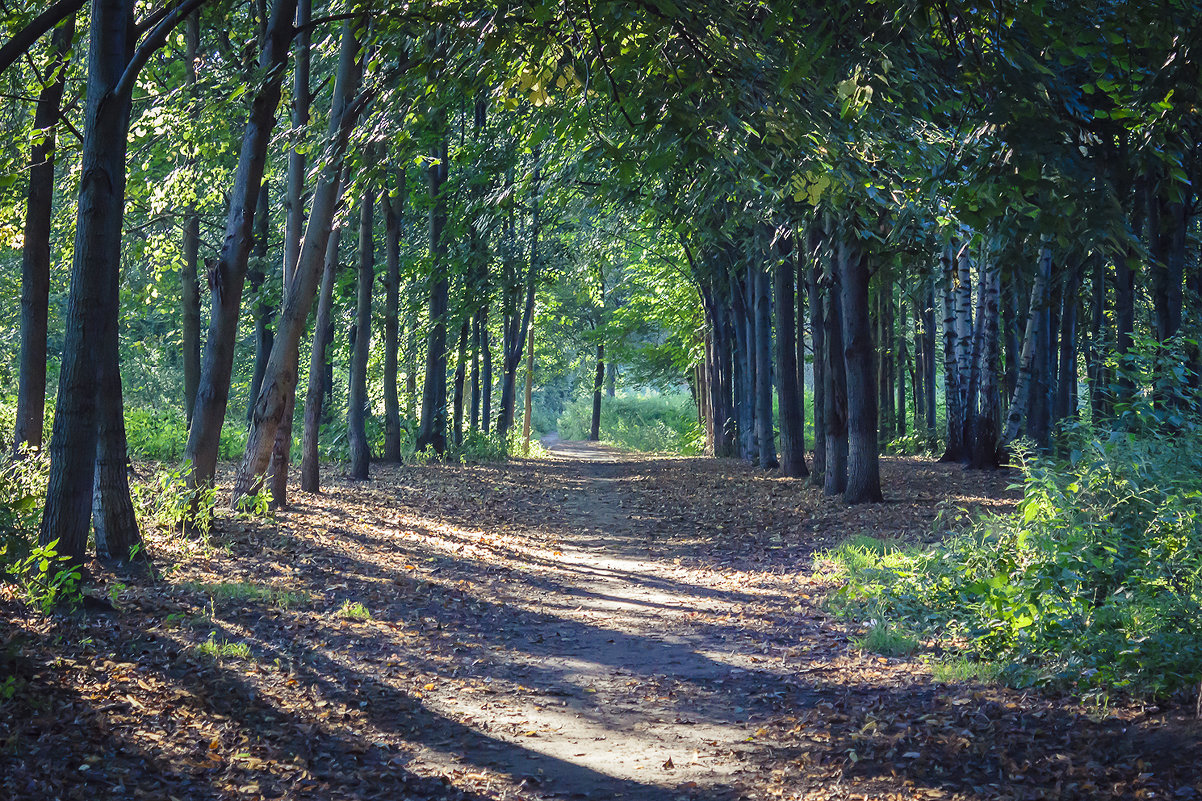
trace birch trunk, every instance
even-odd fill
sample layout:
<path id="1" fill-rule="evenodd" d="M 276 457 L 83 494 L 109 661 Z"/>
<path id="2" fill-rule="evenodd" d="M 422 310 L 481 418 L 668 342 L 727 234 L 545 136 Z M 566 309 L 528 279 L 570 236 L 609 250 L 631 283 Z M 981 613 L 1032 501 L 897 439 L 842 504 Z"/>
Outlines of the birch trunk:
<path id="1" fill-rule="evenodd" d="M 1042 336 L 1040 328 L 1045 316 L 1040 313 L 1046 305 L 1051 269 L 1051 251 L 1046 245 L 1041 249 L 1039 265 L 1031 291 L 1030 308 L 1024 335 L 1014 394 L 1008 409 L 1005 429 L 1001 438 L 1001 445 L 1006 448 L 1017 438 L 1027 420 L 1033 393 L 1038 391 L 1043 379 L 1038 374 L 1038 368 L 1043 359 L 1037 351 L 1037 345 Z"/>

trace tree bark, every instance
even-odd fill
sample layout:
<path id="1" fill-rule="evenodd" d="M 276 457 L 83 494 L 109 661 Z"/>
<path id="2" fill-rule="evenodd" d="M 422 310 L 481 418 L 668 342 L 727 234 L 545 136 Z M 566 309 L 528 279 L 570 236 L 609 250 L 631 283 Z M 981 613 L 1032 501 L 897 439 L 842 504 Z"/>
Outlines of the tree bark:
<path id="1" fill-rule="evenodd" d="M 401 461 L 400 404 L 398 383 L 400 255 L 400 237 L 406 187 L 404 170 L 399 173 L 398 187 L 395 200 L 387 190 L 381 194 L 385 221 L 385 241 L 386 261 L 384 327 L 384 461 L 397 462 Z"/>
<path id="2" fill-rule="evenodd" d="M 758 260 L 763 255 L 758 247 L 751 268 L 754 280 L 754 355 L 756 366 L 755 392 L 756 404 L 756 442 L 760 468 L 771 469 L 779 467 L 775 445 L 775 433 L 773 420 L 772 329 L 771 281 L 764 264 Z"/>
<path id="3" fill-rule="evenodd" d="M 445 229 L 448 221 L 447 200 L 443 189 L 449 174 L 447 133 L 442 130 L 435 157 L 437 161 L 428 167 L 428 180 L 430 201 L 429 222 L 430 252 L 434 265 L 430 280 L 431 286 L 428 304 L 429 316 L 425 373 L 423 388 L 421 423 L 416 445 L 419 452 L 431 448 L 440 456 L 446 452 L 447 414 L 447 327 L 449 284 Z"/>
<path id="4" fill-rule="evenodd" d="M 56 157 L 56 136 L 75 26 L 75 14 L 68 15 L 53 34 L 50 49 L 49 80 L 39 94 L 34 117 L 35 137 L 40 136 L 31 149 L 28 193 L 22 253 L 21 294 L 21 344 L 19 382 L 15 421 L 14 452 L 19 455 L 25 446 L 39 451 L 43 444 L 47 374 L 47 348 L 54 182 Z"/>
<path id="5" fill-rule="evenodd" d="M 374 268 L 375 250 L 373 235 L 374 211 L 376 192 L 369 176 L 374 162 L 371 145 L 365 155 L 366 167 L 365 183 L 360 209 L 358 255 L 358 273 L 355 336 L 349 385 L 347 425 L 350 456 L 350 477 L 363 481 L 369 478 L 371 456 L 366 433 L 366 419 L 368 411 L 367 366 L 371 338 L 372 302 L 375 274 Z"/>
<path id="6" fill-rule="evenodd" d="M 844 494 L 847 486 L 849 453 L 847 403 L 847 378 L 844 351 L 843 294 L 841 290 L 842 271 L 837 265 L 843 255 L 836 255 L 831 269 L 825 278 L 827 307 L 825 317 L 824 411 L 823 416 L 826 435 L 824 491 L 826 495 Z"/>
<path id="7" fill-rule="evenodd" d="M 979 363 L 975 370 L 979 378 L 978 386 L 980 402 L 974 417 L 971 440 L 972 444 L 969 465 L 973 469 L 995 469 L 999 463 L 999 455 L 997 421 L 1000 417 L 998 381 L 1000 282 L 1000 269 L 995 260 L 991 259 L 981 264 L 981 281 L 980 288 L 982 300 L 978 317 L 980 334 Z"/>
<path id="8" fill-rule="evenodd" d="M 532 430 L 532 396 L 535 347 L 535 339 L 533 326 L 531 326 L 528 335 L 525 386 L 525 410 L 523 426 L 523 438 L 524 444 L 523 455 L 529 455 Z"/>
<path id="9" fill-rule="evenodd" d="M 793 234 L 789 232 L 782 235 L 779 244 L 781 260 L 774 269 L 777 328 L 777 384 L 780 421 L 780 466 L 782 476 L 806 477 L 810 474 L 805 461 L 804 412 L 799 379 L 797 322 L 795 314 L 796 293 L 794 279 L 796 271 L 793 249 Z"/>
<path id="10" fill-rule="evenodd" d="M 126 157 L 131 108 L 130 94 L 117 91 L 134 49 L 134 0 L 96 0 L 92 8 L 86 110 L 75 242 L 59 382 L 50 452 L 49 482 L 39 537 L 42 546 L 57 542 L 57 551 L 76 564 L 84 559 L 92 511 L 99 432 L 99 381 L 101 364 L 106 357 L 105 338 L 106 326 L 116 326 L 119 315 L 119 271 L 126 179 Z M 103 488 L 119 495 L 121 487 Z"/>
<path id="11" fill-rule="evenodd" d="M 1031 291 L 1030 308 L 1023 341 L 1018 374 L 1013 397 L 1008 410 L 1006 424 L 1001 440 L 1002 447 L 1007 447 L 1017 438 L 1029 414 L 1033 395 L 1044 380 L 1038 373 L 1041 360 L 1037 350 L 1039 341 L 1042 337 L 1040 330 L 1044 317 L 1040 312 L 1046 306 L 1051 270 L 1051 251 L 1046 245 L 1041 249 L 1039 265 Z"/>
<path id="12" fill-rule="evenodd" d="M 964 430 L 964 410 L 962 404 L 960 362 L 960 328 L 957 304 L 958 294 L 956 290 L 958 278 L 956 252 L 956 247 L 953 243 L 945 249 L 941 258 L 942 271 L 944 279 L 943 296 L 944 321 L 943 326 L 944 341 L 945 401 L 947 424 L 947 441 L 945 451 L 940 461 L 947 462 L 958 462 L 963 460 L 964 452 L 963 434 Z"/>
<path id="13" fill-rule="evenodd" d="M 305 492 L 320 493 L 319 437 L 323 410 L 323 399 L 327 392 L 327 366 L 329 362 L 328 346 L 332 343 L 329 333 L 333 300 L 333 289 L 338 269 L 338 255 L 341 237 L 341 227 L 334 227 L 329 236 L 324 261 L 323 275 L 317 309 L 304 412 L 304 424 L 302 441 L 301 488 Z"/>
<path id="14" fill-rule="evenodd" d="M 470 397 L 469 430 L 474 433 L 479 431 L 481 403 L 480 366 L 481 354 L 481 317 L 484 311 L 480 310 L 472 318 L 470 340 L 471 364 L 469 381 L 470 385 Z"/>
<path id="15" fill-rule="evenodd" d="M 330 156 L 317 182 L 296 273 L 282 307 L 276 328 L 277 333 L 249 433 L 246 449 L 235 479 L 233 501 L 236 509 L 244 497 L 258 490 L 270 461 L 278 429 L 286 413 L 290 415 L 295 394 L 300 340 L 316 292 L 333 216 L 341 188 L 342 162 L 349 136 L 362 108 L 362 98 L 356 99 L 363 67 L 357 62 L 359 44 L 351 22 L 343 25 L 338 68 L 331 110 L 328 152 Z"/>
<path id="16" fill-rule="evenodd" d="M 225 235 L 219 258 L 209 269 L 209 283 L 212 305 L 211 318 L 197 398 L 185 453 L 191 464 L 190 486 L 197 488 L 210 486 L 214 479 L 222 426 L 226 414 L 241 305 L 256 211 L 276 109 L 279 101 L 296 0 L 274 0 L 259 63 L 267 77 L 254 100 L 244 135 L 228 213 Z"/>
<path id="17" fill-rule="evenodd" d="M 456 367 L 454 375 L 453 396 L 453 410 L 452 415 L 454 444 L 461 447 L 463 441 L 465 388 L 468 339 L 470 332 L 470 318 L 466 315 L 461 323 L 456 353 Z"/>
<path id="18" fill-rule="evenodd" d="M 867 254 L 852 233 L 841 239 L 839 255 L 846 378 L 848 449 L 847 481 L 843 499 L 850 504 L 882 501 L 879 470 L 879 445 L 876 377 L 874 367 L 869 291 L 870 273 Z"/>
<path id="19" fill-rule="evenodd" d="M 481 430 L 487 434 L 492 430 L 492 403 L 493 361 L 491 349 L 489 330 L 489 308 L 487 303 L 481 311 L 480 347 L 482 359 L 481 372 Z"/>
<path id="20" fill-rule="evenodd" d="M 826 364 L 827 360 L 826 325 L 821 283 L 822 270 L 818 253 L 824 235 L 816 224 L 812 224 L 807 234 L 805 259 L 806 281 L 810 313 L 811 342 L 813 357 L 814 391 L 814 439 L 815 443 L 811 476 L 811 485 L 824 486 L 826 478 L 826 454 L 827 432 L 825 410 L 827 401 Z"/>
<path id="21" fill-rule="evenodd" d="M 598 343 L 597 348 L 596 367 L 594 379 L 592 402 L 592 413 L 589 437 L 589 441 L 600 441 L 600 430 L 602 403 L 602 396 L 605 373 L 605 352 L 604 343 Z"/>
<path id="22" fill-rule="evenodd" d="M 525 302 L 523 309 L 519 312 L 514 301 L 516 294 L 516 268 L 510 263 L 508 279 L 514 286 L 507 287 L 506 291 L 511 300 L 506 316 L 506 334 L 503 361 L 501 408 L 497 423 L 497 433 L 504 442 L 515 420 L 516 381 L 528 330 L 532 323 L 538 265 L 538 243 L 540 232 L 540 198 L 541 168 L 539 164 L 541 150 L 535 147 L 532 194 L 531 239 L 530 257 L 527 270 Z M 511 239 L 513 234 L 513 225 L 510 221 L 509 231 Z"/>
<path id="23" fill-rule="evenodd" d="M 267 263 L 268 251 L 269 202 L 268 187 L 264 184 L 259 193 L 255 222 L 256 232 L 254 236 L 253 255 L 248 267 L 248 279 L 255 302 L 254 311 L 254 340 L 255 344 L 254 361 L 245 419 L 249 423 L 254 401 L 261 386 L 263 374 L 274 336 L 271 324 L 273 313 L 271 306 L 262 295 L 262 288 L 266 277 L 264 269 Z"/>

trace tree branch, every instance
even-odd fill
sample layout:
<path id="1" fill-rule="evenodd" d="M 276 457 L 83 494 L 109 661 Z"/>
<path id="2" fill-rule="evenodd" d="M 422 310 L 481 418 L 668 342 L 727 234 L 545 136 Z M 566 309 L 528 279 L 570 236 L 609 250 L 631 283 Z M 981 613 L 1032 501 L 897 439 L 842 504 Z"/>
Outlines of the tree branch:
<path id="1" fill-rule="evenodd" d="M 209 0 L 186 0 L 177 6 L 156 25 L 146 36 L 132 57 L 114 90 L 114 94 L 119 95 L 132 92 L 138 75 L 155 51 L 162 47 L 170 31 L 180 22 Z"/>
<path id="2" fill-rule="evenodd" d="M 71 15 L 77 13 L 87 0 L 59 0 L 13 36 L 0 49 L 0 74 L 32 46 L 43 34 Z"/>

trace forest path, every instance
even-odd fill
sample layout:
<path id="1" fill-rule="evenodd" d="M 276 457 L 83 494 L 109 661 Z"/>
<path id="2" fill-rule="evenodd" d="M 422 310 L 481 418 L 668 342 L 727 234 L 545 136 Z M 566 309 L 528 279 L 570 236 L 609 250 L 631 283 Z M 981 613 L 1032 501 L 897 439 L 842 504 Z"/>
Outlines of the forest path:
<path id="1" fill-rule="evenodd" d="M 551 796 L 586 798 L 668 799 L 693 791 L 712 799 L 731 795 L 737 774 L 748 771 L 747 754 L 755 750 L 756 720 L 768 717 L 784 699 L 800 700 L 787 675 L 764 668 L 762 654 L 789 644 L 760 641 L 753 622 L 744 631 L 738 622 L 749 602 L 761 602 L 757 615 L 783 615 L 794 602 L 785 594 L 734 590 L 722 576 L 689 569 L 631 504 L 647 461 L 596 443 L 558 441 L 547 444 L 550 456 L 565 463 L 556 492 L 566 491 L 556 506 L 565 523 L 554 543 L 553 565 L 540 572 L 550 581 L 527 598 L 527 608 L 544 614 L 523 629 L 524 643 L 509 665 L 524 691 L 504 699 L 472 695 L 433 699 L 430 705 L 448 717 L 470 721 L 517 748 L 506 750 L 485 742 L 483 752 L 471 748 L 446 766 L 463 768 L 480 763 L 499 769 Z M 441 754 L 427 751 L 417 761 L 444 762 Z"/>
<path id="2" fill-rule="evenodd" d="M 678 801 L 958 798 L 967 799 L 1202 797 L 1199 777 L 1202 740 L 1191 710 L 1119 703 L 1088 710 L 1065 698 L 967 682 L 936 683 L 929 664 L 938 651 L 897 658 L 865 653 L 855 642 L 866 628 L 830 617 L 826 601 L 837 585 L 814 556 L 851 535 L 871 533 L 921 540 L 938 536 L 933 523 L 944 507 L 1011 510 L 1010 476 L 981 474 L 912 457 L 882 460 L 886 503 L 849 508 L 805 485 L 729 460 L 638 457 L 584 443 L 557 443 L 550 458 L 477 465 L 373 465 L 371 482 L 350 481 L 327 467 L 322 494 L 294 493 L 292 509 L 266 521 L 222 515 L 209 544 L 149 530 L 149 547 L 167 576 L 117 575 L 92 565 L 118 611 L 46 618 L 30 612 L 0 583 L 0 685 L 16 688 L 10 701 L 0 694 L 0 798 L 355 801 L 563 801 L 567 799 Z"/>

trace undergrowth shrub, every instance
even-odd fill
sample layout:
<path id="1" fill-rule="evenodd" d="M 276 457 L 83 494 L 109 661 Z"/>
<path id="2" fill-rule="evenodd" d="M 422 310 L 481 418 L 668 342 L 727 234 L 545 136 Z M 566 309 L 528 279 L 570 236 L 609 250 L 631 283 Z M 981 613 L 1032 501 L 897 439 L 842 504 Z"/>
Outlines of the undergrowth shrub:
<path id="1" fill-rule="evenodd" d="M 635 451 L 683 454 L 700 454 L 704 447 L 704 433 L 697 422 L 696 410 L 691 397 L 683 395 L 622 395 L 602 398 L 600 435 L 603 442 Z M 558 433 L 564 440 L 583 440 L 588 438 L 592 412 L 592 395 L 571 402 L 558 420 Z"/>
<path id="2" fill-rule="evenodd" d="M 25 601 L 47 613 L 60 604 L 73 605 L 79 598 L 80 571 L 57 551 L 57 541 L 43 546 L 38 544 L 38 530 L 45 501 L 49 472 L 49 457 L 45 451 L 26 451 L 18 458 L 7 457 L 0 465 L 0 578 L 14 585 Z"/>
<path id="3" fill-rule="evenodd" d="M 1017 452 L 1024 493 L 1017 515 L 981 517 L 939 546 L 909 547 L 886 543 L 849 543 L 827 555 L 845 581 L 832 603 L 843 614 L 901 622 L 912 631 L 941 634 L 946 641 L 964 640 L 980 658 L 1007 662 L 1002 678 L 1017 683 L 1048 683 L 1096 691 L 1120 690 L 1140 695 L 1163 696 L 1197 686 L 1202 679 L 1202 424 L 1178 411 L 1163 415 L 1146 402 L 1123 409 L 1126 419 L 1112 434 L 1080 426 L 1063 433 L 1063 457 L 1035 457 L 1028 451 Z"/>

